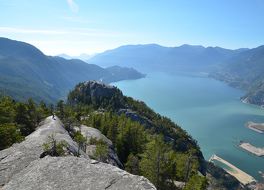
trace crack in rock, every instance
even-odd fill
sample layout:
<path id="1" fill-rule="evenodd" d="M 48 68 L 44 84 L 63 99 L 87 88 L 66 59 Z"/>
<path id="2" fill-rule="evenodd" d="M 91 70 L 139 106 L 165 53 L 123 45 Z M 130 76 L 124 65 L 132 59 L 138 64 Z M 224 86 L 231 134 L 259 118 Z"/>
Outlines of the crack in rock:
<path id="1" fill-rule="evenodd" d="M 108 186 L 105 187 L 105 189 L 108 189 L 109 188 L 118 181 L 115 177 L 114 179 L 111 180 Z"/>

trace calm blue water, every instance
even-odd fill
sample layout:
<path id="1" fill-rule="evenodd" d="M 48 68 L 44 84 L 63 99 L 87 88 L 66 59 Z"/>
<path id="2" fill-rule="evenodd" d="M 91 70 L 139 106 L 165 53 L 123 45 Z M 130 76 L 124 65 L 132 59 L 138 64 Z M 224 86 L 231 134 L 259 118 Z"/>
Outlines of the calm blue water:
<path id="1" fill-rule="evenodd" d="M 216 154 L 223 158 L 254 177 L 258 180 L 262 180 L 259 171 L 264 172 L 264 157 L 257 157 L 246 152 L 236 147 L 240 139 L 241 140 L 247 141 L 257 146 L 264 146 L 264 135 L 255 132 L 246 128 L 245 123 L 249 121 L 260 122 L 264 122 L 264 110 L 254 106 L 241 103 L 239 99 L 243 94 L 242 91 L 232 88 L 223 83 L 210 78 L 187 75 L 172 75 L 161 73 L 151 73 L 145 78 L 137 80 L 117 82 L 113 84 L 122 90 L 124 94 L 143 101 L 149 106 L 157 112 L 170 118 L 183 128 L 197 140 L 206 159 L 210 158 L 212 154 Z"/>

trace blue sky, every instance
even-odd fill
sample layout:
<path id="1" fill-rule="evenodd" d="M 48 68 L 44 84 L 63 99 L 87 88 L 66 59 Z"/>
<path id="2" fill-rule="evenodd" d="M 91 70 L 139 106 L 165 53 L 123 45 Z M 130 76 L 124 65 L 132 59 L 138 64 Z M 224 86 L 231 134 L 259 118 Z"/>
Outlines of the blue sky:
<path id="1" fill-rule="evenodd" d="M 62 53 L 66 53 L 72 55 L 77 55 L 81 53 L 92 53 L 101 52 L 105 50 L 128 44 L 142 44 L 155 43 L 167 46 L 178 46 L 184 44 L 188 44 L 210 46 L 219 46 L 233 49 L 243 47 L 255 47 L 264 44 L 264 0 L 0 0 L 0 36 L 23 41 L 33 44 L 49 55 L 54 55 Z"/>

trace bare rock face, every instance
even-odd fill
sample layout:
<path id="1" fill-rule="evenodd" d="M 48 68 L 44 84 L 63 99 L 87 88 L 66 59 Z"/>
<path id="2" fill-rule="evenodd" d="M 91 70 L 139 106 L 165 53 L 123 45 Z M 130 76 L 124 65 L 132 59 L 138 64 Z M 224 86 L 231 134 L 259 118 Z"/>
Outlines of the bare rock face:
<path id="1" fill-rule="evenodd" d="M 87 142 L 88 141 L 92 138 L 96 138 L 97 140 L 101 140 L 103 141 L 110 146 L 112 146 L 112 144 L 111 140 L 110 140 L 97 129 L 95 128 L 89 127 L 85 125 L 81 125 L 79 129 L 80 129 L 81 134 L 86 138 L 87 138 Z"/>
<path id="2" fill-rule="evenodd" d="M 40 155 L 44 152 L 43 148 L 43 144 L 47 142 L 52 134 L 57 141 L 63 141 L 67 143 L 68 150 L 67 151 L 69 155 L 77 153 L 77 145 L 71 138 L 68 133 L 63 127 L 63 125 L 59 119 L 59 118 L 52 119 L 52 117 L 48 117 L 42 122 L 40 127 L 34 132 L 28 136 L 26 138 L 24 141 L 18 144 L 15 144 L 11 147 L 7 149 L 0 151 L 0 186 L 6 184 L 10 179 L 13 175 L 19 172 L 29 165 L 33 161 L 39 159 Z M 89 158 L 84 153 L 83 156 Z"/>
<path id="3" fill-rule="evenodd" d="M 115 190 L 154 190 L 156 189 L 148 180 L 143 177 L 130 174 L 118 168 L 105 163 L 97 162 L 83 158 L 75 157 L 71 156 L 63 157 L 52 157 L 46 156 L 45 158 L 37 160 L 33 162 L 26 168 L 22 171 L 13 177 L 10 182 L 3 187 L 3 190 L 13 190 L 17 189 L 30 190 L 41 190 L 45 189 L 60 190 L 73 190 L 71 189 L 86 190 L 88 189 L 93 190 L 100 190 L 104 189 Z"/>
<path id="4" fill-rule="evenodd" d="M 87 140 L 89 142 L 91 138 L 96 138 L 97 140 L 101 140 L 106 143 L 107 147 L 108 145 L 108 150 L 106 163 L 116 166 L 122 169 L 124 168 L 123 164 L 120 161 L 114 149 L 112 142 L 106 136 L 101 133 L 98 129 L 86 126 L 84 125 L 82 125 L 78 128 L 77 128 Z M 86 152 L 89 156 L 93 157 L 96 149 L 96 145 L 89 145 L 89 143 L 86 147 Z"/>
<path id="5" fill-rule="evenodd" d="M 117 113 L 118 115 L 125 114 L 125 116 L 129 118 L 133 121 L 139 122 L 140 124 L 145 126 L 146 128 L 150 128 L 154 125 L 153 124 L 150 120 L 146 118 L 141 116 L 134 111 L 130 109 L 119 109 Z"/>

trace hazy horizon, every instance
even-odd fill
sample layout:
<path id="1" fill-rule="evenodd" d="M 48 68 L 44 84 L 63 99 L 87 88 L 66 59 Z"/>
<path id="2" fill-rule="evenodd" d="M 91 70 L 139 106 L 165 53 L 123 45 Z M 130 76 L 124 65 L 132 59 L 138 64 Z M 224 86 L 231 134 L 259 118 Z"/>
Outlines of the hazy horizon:
<path id="1" fill-rule="evenodd" d="M 0 36 L 29 43 L 35 46 L 48 55 L 56 55 L 64 53 L 72 56 L 79 55 L 83 53 L 90 54 L 98 53 L 124 45 L 133 44 L 150 44 L 154 43 L 170 47 L 179 46 L 183 44 L 194 44 L 206 46 L 217 46 L 229 49 L 246 48 L 253 48 L 263 44 L 263 40 L 264 27 L 262 23 L 264 2 L 259 0 L 246 0 L 242 2 L 238 0 L 213 2 L 208 0 L 194 1 L 175 1 L 169 0 L 165 2 L 161 0 L 153 1 L 148 0 L 144 1 L 137 0 L 124 2 L 120 0 L 114 1 L 105 0 L 99 1 L 70 0 L 56 1 L 0 0 L 0 15 L 2 19 L 0 23 Z"/>

